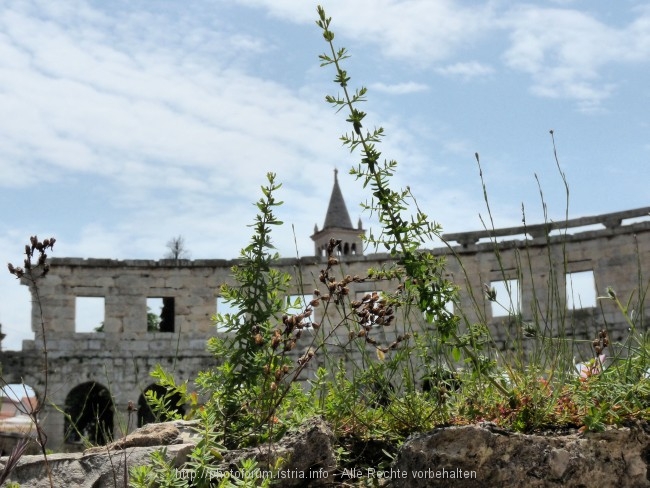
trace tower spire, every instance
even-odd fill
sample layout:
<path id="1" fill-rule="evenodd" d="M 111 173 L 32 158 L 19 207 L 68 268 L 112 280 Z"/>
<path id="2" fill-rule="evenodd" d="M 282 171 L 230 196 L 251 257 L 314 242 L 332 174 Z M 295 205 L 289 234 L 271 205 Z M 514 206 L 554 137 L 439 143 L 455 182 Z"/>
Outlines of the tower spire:
<path id="1" fill-rule="evenodd" d="M 314 229 L 314 233 L 311 237 L 315 244 L 315 249 L 316 255 L 323 256 L 332 238 L 341 241 L 340 251 L 342 255 L 361 255 L 363 251 L 363 244 L 361 236 L 365 234 L 360 219 L 356 230 L 353 226 L 338 182 L 338 170 L 334 169 L 334 183 L 327 211 L 323 228 L 319 231 L 316 225 Z"/>
<path id="2" fill-rule="evenodd" d="M 350 217 L 338 182 L 338 170 L 334 169 L 334 185 L 332 190 L 323 228 L 324 229 L 332 228 L 353 229 Z"/>

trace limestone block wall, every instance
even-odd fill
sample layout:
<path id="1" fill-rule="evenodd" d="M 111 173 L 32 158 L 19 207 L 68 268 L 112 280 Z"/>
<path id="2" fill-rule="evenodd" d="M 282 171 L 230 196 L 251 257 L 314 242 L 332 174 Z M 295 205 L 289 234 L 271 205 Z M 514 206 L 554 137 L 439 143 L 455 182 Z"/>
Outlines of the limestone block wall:
<path id="1" fill-rule="evenodd" d="M 567 302 L 567 289 L 572 290 L 571 273 L 589 272 L 593 274 L 593 298 L 606 296 L 608 287 L 612 288 L 625 304 L 631 296 L 631 309 L 637 323 L 645 329 L 650 313 L 650 304 L 645 299 L 644 292 L 650 279 L 650 223 L 648 219 L 649 207 L 628 211 L 570 220 L 562 223 L 446 235 L 446 240 L 461 244 L 450 250 L 433 250 L 449 256 L 447 270 L 461 288 L 460 307 L 474 320 L 483 320 L 479 315 L 471 312 L 477 309 L 484 311 L 483 315 L 492 326 L 492 335 L 507 349 L 507 329 L 502 318 L 493 317 L 491 306 L 482 290 L 484 285 L 510 279 L 517 280 L 520 293 L 520 312 L 524 320 L 537 320 L 554 330 L 556 334 L 592 340 L 599 329 L 607 328 L 612 340 L 620 342 L 628 332 L 628 325 L 612 300 L 594 299 L 594 305 L 572 309 Z M 503 240 L 513 235 L 519 236 L 514 240 Z"/>
<path id="2" fill-rule="evenodd" d="M 177 328 L 188 333 L 208 334 L 210 327 L 210 318 L 215 312 L 218 283 L 228 282 L 230 265 L 226 260 L 204 260 L 177 262 L 169 260 L 155 261 L 63 258 L 51 260 L 52 272 L 38 284 L 45 320 L 49 330 L 60 333 L 62 338 L 75 333 L 75 297 L 101 297 L 105 299 L 105 316 L 104 329 L 108 339 L 117 333 L 120 337 L 142 337 L 146 332 L 146 297 L 170 297 L 175 299 L 175 322 Z M 40 330 L 39 310 L 34 310 L 32 325 L 35 332 Z"/>
<path id="3" fill-rule="evenodd" d="M 148 374 L 158 362 L 175 373 L 178 380 L 189 380 L 218 361 L 205 351 L 206 339 L 217 333 L 212 322 L 221 283 L 232 283 L 231 268 L 237 261 L 216 260 L 170 261 L 53 258 L 49 275 L 39 281 L 39 292 L 47 334 L 50 375 L 48 397 L 55 405 L 63 406 L 75 387 L 94 382 L 102 385 L 110 392 L 114 406 L 116 433 L 119 418 L 125 419 L 127 402 L 135 402 L 152 381 Z M 519 333 L 507 317 L 492 315 L 492 303 L 486 300 L 484 289 L 506 280 L 516 280 L 520 313 L 523 319 L 543 324 L 561 336 L 592 339 L 600 328 L 607 327 L 613 341 L 622 340 L 628 332 L 626 322 L 610 300 L 593 301 L 596 305 L 569 311 L 566 302 L 567 273 L 593 272 L 593 295 L 605 296 L 607 287 L 612 287 L 625 302 L 635 290 L 646 288 L 650 274 L 650 221 L 638 219 L 649 214 L 650 207 L 553 224 L 446 235 L 446 240 L 453 245 L 430 250 L 447 260 L 446 274 L 460 289 L 459 303 L 454 306 L 456 314 L 462 308 L 468 322 L 488 322 L 497 345 L 504 351 L 512 347 L 513 336 Z M 33 341 L 26 341 L 22 353 L 7 352 L 0 355 L 3 376 L 10 382 L 24 380 L 38 391 L 43 387 L 42 345 L 40 311 L 34 305 L 32 316 Z M 310 295 L 317 286 L 319 273 L 325 266 L 325 257 L 317 256 L 298 259 L 281 259 L 277 266 L 297 277 L 291 295 Z M 77 297 L 100 297 L 104 299 L 104 326 L 102 332 L 76 332 L 75 325 Z M 342 256 L 338 274 L 366 277 L 368 269 L 394 264 L 394 260 L 386 253 Z M 147 297 L 173 299 L 173 332 L 152 332 L 147 330 Z M 52 448 L 59 448 L 63 442 L 64 418 L 58 410 L 48 407 L 43 422 Z M 349 285 L 352 299 L 368 291 L 393 291 L 397 284 L 369 280 Z M 650 311 L 642 296 L 635 295 L 631 301 L 639 326 L 645 328 Z M 387 345 L 405 330 L 405 323 L 398 320 L 393 327 L 376 331 L 376 338 Z M 339 314 L 316 309 L 314 319 L 326 330 L 337 325 Z M 309 341 L 304 340 L 294 353 L 296 357 L 304 353 Z M 318 357 L 304 375 L 309 376 L 321 362 Z M 344 343 L 348 332 L 343 329 L 336 339 Z M 420 322 L 415 328 L 428 326 Z M 416 312 L 411 319 L 419 320 Z"/>

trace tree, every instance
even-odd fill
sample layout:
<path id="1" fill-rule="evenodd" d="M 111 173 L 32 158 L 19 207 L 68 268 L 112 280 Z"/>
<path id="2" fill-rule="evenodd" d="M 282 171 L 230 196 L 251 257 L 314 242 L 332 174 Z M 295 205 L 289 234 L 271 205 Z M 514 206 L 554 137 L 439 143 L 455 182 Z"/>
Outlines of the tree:
<path id="1" fill-rule="evenodd" d="M 189 259 L 190 255 L 189 251 L 185 248 L 185 242 L 184 237 L 180 235 L 172 238 L 165 244 L 169 251 L 165 254 L 164 259 L 172 259 L 176 261 L 183 259 Z"/>
<path id="2" fill-rule="evenodd" d="M 155 313 L 151 312 L 150 307 L 147 307 L 147 332 L 156 332 L 160 330 L 160 316 Z"/>

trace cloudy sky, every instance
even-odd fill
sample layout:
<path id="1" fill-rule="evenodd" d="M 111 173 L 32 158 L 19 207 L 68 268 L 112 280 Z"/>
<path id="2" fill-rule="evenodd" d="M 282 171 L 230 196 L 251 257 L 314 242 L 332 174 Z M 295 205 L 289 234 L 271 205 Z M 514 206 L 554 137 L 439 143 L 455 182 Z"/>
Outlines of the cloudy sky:
<path id="1" fill-rule="evenodd" d="M 356 160 L 337 140 L 346 125 L 323 100 L 327 93 L 337 94 L 331 70 L 319 67 L 318 55 L 327 48 L 315 23 L 316 3 L 306 0 L 140 0 L 2 0 L 0 12 L 0 260 L 20 264 L 22 247 L 30 235 L 57 237 L 56 257 L 161 258 L 172 235 L 183 235 L 193 258 L 234 258 L 249 239 L 249 228 L 266 172 L 274 171 L 284 186 L 277 196 L 286 202 L 277 214 L 287 225 L 273 236 L 282 256 L 313 255 L 311 232 L 323 223 L 335 167 L 354 223 L 360 216 L 368 228 L 374 224 L 358 207 L 368 195 L 347 172 Z M 650 7 L 642 0 L 469 1 L 449 0 L 331 0 L 324 5 L 333 22 L 337 45 L 347 46 L 352 56 L 347 65 L 354 86 L 368 86 L 367 126 L 384 126 L 387 135 L 382 154 L 399 162 L 396 185 L 410 185 L 422 208 L 449 232 L 478 229 L 485 211 L 475 152 L 480 154 L 496 226 L 519 225 L 523 203 L 529 224 L 542 221 L 537 175 L 552 219 L 563 218 L 566 195 L 555 164 L 549 130 L 554 129 L 560 163 L 570 185 L 569 216 L 581 216 L 648 206 L 647 187 L 650 176 Z M 0 274 L 0 321 L 6 334 L 5 349 L 19 349 L 22 339 L 31 338 L 29 294 L 5 271 Z"/>

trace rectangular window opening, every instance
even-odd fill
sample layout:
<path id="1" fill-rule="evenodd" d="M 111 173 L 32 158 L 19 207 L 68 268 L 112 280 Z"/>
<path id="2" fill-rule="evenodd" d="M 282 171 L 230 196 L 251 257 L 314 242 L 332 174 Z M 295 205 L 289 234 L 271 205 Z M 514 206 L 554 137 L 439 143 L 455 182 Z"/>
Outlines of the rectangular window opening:
<path id="1" fill-rule="evenodd" d="M 175 332 L 175 302 L 173 297 L 148 297 L 146 302 L 147 306 L 146 324 L 147 324 L 147 332 Z"/>
<path id="2" fill-rule="evenodd" d="M 490 302 L 491 304 L 491 312 L 493 317 L 503 317 L 520 313 L 521 305 L 521 298 L 520 294 L 519 283 L 517 279 L 509 279 L 491 282 L 491 288 L 495 293 L 495 300 Z"/>
<path id="3" fill-rule="evenodd" d="M 85 333 L 104 332 L 105 308 L 105 301 L 104 297 L 76 297 L 75 302 L 75 332 L 80 333 Z"/>
<path id="4" fill-rule="evenodd" d="M 568 273 L 566 275 L 566 297 L 567 309 L 572 310 L 583 309 L 596 307 L 597 297 L 594 274 L 593 270 Z"/>

